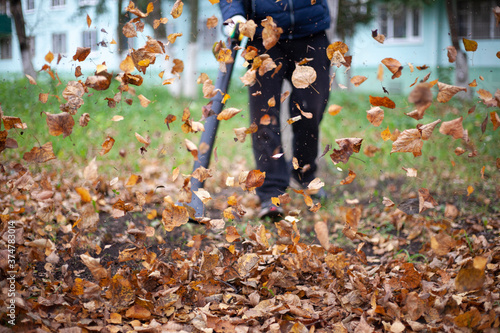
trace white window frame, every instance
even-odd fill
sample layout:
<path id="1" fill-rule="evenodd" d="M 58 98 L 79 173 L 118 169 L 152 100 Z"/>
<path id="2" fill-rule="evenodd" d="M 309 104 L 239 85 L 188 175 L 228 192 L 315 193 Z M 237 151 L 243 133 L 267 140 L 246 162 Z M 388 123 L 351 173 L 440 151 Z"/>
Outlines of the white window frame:
<path id="1" fill-rule="evenodd" d="M 495 36 L 495 29 L 500 29 L 496 25 L 495 17 L 492 11 L 489 12 L 489 37 L 487 38 L 472 35 L 473 29 L 473 15 L 471 11 L 468 11 L 466 19 L 467 23 L 467 29 L 466 36 L 461 36 L 459 31 L 459 37 L 461 38 L 465 37 L 466 38 L 471 38 L 475 40 L 484 40 L 499 39 L 500 37 L 497 31 L 497 36 Z M 490 6 L 492 9 L 498 6 L 497 1 L 493 0 L 490 0 Z M 471 3 L 475 0 L 470 0 Z"/>
<path id="2" fill-rule="evenodd" d="M 51 0 L 50 7 L 52 9 L 61 9 L 65 8 L 66 4 L 66 0 Z"/>
<path id="3" fill-rule="evenodd" d="M 52 36 L 52 52 L 55 54 L 61 54 L 63 55 L 67 53 L 67 37 L 66 33 L 53 33 Z M 58 37 L 59 35 L 60 41 L 57 43 L 60 45 L 56 45 L 56 37 Z M 64 38 L 61 39 L 62 35 Z"/>
<path id="4" fill-rule="evenodd" d="M 79 6 L 92 6 L 97 5 L 98 1 L 99 0 L 79 0 Z"/>
<path id="5" fill-rule="evenodd" d="M 11 14 L 10 7 L 10 3 L 11 2 L 7 1 L 3 3 L 1 3 L 0 8 L 0 14 L 4 14 L 9 16 L 10 18 Z"/>
<path id="6" fill-rule="evenodd" d="M 90 47 L 92 52 L 93 51 L 97 51 L 98 47 L 97 36 L 97 31 L 95 30 L 85 30 L 83 31 L 82 32 L 82 46 L 85 47 Z"/>
<path id="7" fill-rule="evenodd" d="M 26 0 L 26 12 L 29 13 L 34 12 L 35 8 L 35 0 Z"/>
<path id="8" fill-rule="evenodd" d="M 406 23 L 406 37 L 394 37 L 394 18 L 392 13 L 387 10 L 387 30 L 388 31 L 384 32 L 380 30 L 377 32 L 384 34 L 386 38 L 385 42 L 389 44 L 394 43 L 421 43 L 423 40 L 423 10 L 418 8 L 413 8 L 405 7 Z M 414 19 L 413 15 L 414 11 L 418 11 L 418 30 L 416 36 L 414 33 Z M 377 21 L 380 27 L 382 26 L 382 21 L 381 14 L 379 11 Z"/>

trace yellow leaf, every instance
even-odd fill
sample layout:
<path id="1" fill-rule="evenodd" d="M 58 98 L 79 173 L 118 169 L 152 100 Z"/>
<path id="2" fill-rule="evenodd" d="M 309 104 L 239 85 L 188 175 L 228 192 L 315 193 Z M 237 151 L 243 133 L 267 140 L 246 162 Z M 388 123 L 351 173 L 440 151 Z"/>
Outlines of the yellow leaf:
<path id="1" fill-rule="evenodd" d="M 390 139 L 391 137 L 391 133 L 389 129 L 389 127 L 387 127 L 387 129 L 381 132 L 381 136 L 384 141 L 386 141 Z"/>
<path id="2" fill-rule="evenodd" d="M 328 106 L 328 113 L 333 116 L 337 115 L 342 109 L 344 107 L 335 104 Z"/>
<path id="3" fill-rule="evenodd" d="M 76 187 L 75 190 L 80 196 L 81 197 L 81 201 L 86 202 L 91 202 L 91 196 L 87 189 L 80 187 Z"/>
<path id="4" fill-rule="evenodd" d="M 471 51 L 473 52 L 477 50 L 478 44 L 476 41 L 463 38 L 463 43 L 466 51 Z"/>
<path id="5" fill-rule="evenodd" d="M 50 51 L 46 54 L 45 59 L 45 61 L 49 63 L 51 63 L 53 61 L 54 57 L 53 53 Z"/>
<path id="6" fill-rule="evenodd" d="M 469 196 L 474 192 L 474 188 L 473 187 L 469 185 L 467 188 L 467 196 Z"/>

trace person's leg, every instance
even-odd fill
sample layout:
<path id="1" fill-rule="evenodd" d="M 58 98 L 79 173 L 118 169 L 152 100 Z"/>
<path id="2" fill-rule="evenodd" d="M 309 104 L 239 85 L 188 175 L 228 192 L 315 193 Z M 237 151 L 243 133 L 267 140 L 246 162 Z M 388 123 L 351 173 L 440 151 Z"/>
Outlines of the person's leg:
<path id="1" fill-rule="evenodd" d="M 298 161 L 300 167 L 309 166 L 304 169 L 292 170 L 292 174 L 295 179 L 304 185 L 306 185 L 315 178 L 317 167 L 316 161 L 318 154 L 319 126 L 329 98 L 330 66 L 330 61 L 326 54 L 326 49 L 330 43 L 325 34 L 319 34 L 314 36 L 297 40 L 287 43 L 287 46 L 295 64 L 305 58 L 314 58 L 305 65 L 313 67 L 316 72 L 317 77 L 314 83 L 309 87 L 305 89 L 299 89 L 294 87 L 290 96 L 290 113 L 292 117 L 301 114 L 299 107 L 303 112 L 312 114 L 312 118 L 308 119 L 303 115 L 301 120 L 292 124 L 294 136 L 293 143 L 293 152 L 294 156 Z M 294 68 L 290 70 L 290 80 Z"/>
<path id="2" fill-rule="evenodd" d="M 252 141 L 253 151 L 257 169 L 266 173 L 264 184 L 256 189 L 257 193 L 262 203 L 268 201 L 272 198 L 284 193 L 288 186 L 290 174 L 284 156 L 277 158 L 272 158 L 273 155 L 283 152 L 281 140 L 280 123 L 280 99 L 281 89 L 287 65 L 283 63 L 283 68 L 273 76 L 274 70 L 271 71 L 262 76 L 257 75 L 257 83 L 253 86 L 249 88 L 249 98 L 250 116 L 251 122 L 255 122 L 258 126 L 257 132 L 252 135 Z M 283 62 L 283 56 L 278 44 L 267 52 L 276 63 Z M 254 40 L 250 45 L 257 47 L 259 54 L 266 53 L 261 40 Z M 261 124 L 261 120 L 264 115 L 270 116 L 270 124 L 267 125 Z M 269 107 L 268 102 L 273 96 L 276 103 L 274 107 Z"/>

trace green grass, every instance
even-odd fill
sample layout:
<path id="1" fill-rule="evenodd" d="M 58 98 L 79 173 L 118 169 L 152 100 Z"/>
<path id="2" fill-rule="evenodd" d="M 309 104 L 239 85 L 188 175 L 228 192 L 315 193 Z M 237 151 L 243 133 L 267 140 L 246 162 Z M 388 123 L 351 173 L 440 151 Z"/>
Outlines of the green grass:
<path id="1" fill-rule="evenodd" d="M 422 186 L 432 191 L 456 189 L 465 195 L 468 184 L 477 189 L 493 189 L 497 175 L 495 160 L 498 156 L 498 131 L 494 132 L 490 121 L 485 133 L 481 133 L 480 124 L 491 110 L 478 103 L 475 113 L 468 115 L 467 111 L 476 101 L 462 101 L 456 98 L 445 104 L 435 102 L 427 111 L 424 119 L 417 121 L 403 114 L 414 110 L 405 96 L 390 96 L 397 106 L 394 110 L 386 109 L 384 121 L 378 128 L 371 125 L 366 118 L 366 112 L 370 107 L 368 94 L 356 92 L 355 88 L 351 91 L 333 91 L 329 104 L 343 105 L 342 111 L 336 117 L 325 113 L 321 127 L 322 131 L 321 150 L 328 144 L 333 148 L 339 148 L 334 139 L 350 137 L 363 137 L 361 152 L 352 156 L 347 164 L 334 165 L 327 154 L 323 158 L 326 171 L 333 176 L 324 180 L 330 187 L 349 192 L 352 187 L 338 185 L 347 174 L 349 168 L 358 174 L 353 187 L 362 190 L 368 183 L 396 176 L 404 179 L 403 191 L 415 191 Z M 118 103 L 114 109 L 107 106 L 106 97 L 112 98 L 118 91 L 118 85 L 115 81 L 107 91 L 95 91 L 91 89 L 84 97 L 85 102 L 76 115 L 73 132 L 68 138 L 49 136 L 44 112 L 59 113 L 60 99 L 65 86 L 39 80 L 38 86 L 30 85 L 26 79 L 0 82 L 0 101 L 4 115 L 19 117 L 29 127 L 25 130 L 11 129 L 8 134 L 20 144 L 18 149 L 4 151 L 0 157 L 2 161 L 20 161 L 24 153 L 34 147 L 49 141 L 53 143 L 54 152 L 59 160 L 73 163 L 82 169 L 94 156 L 101 164 L 99 172 L 104 174 L 129 173 L 140 173 L 143 160 L 159 161 L 168 173 L 177 166 L 183 174 L 191 173 L 193 158 L 184 145 L 186 138 L 198 144 L 201 133 L 184 134 L 181 130 L 181 118 L 184 107 L 190 109 L 193 120 L 200 121 L 202 108 L 208 101 L 202 98 L 194 100 L 172 97 L 165 86 L 154 86 L 146 84 L 136 88 L 136 95 L 142 94 L 153 102 L 147 107 L 142 107 L 137 97 L 123 93 L 123 99 L 132 98 L 134 104 Z M 236 166 L 246 165 L 247 169 L 254 168 L 249 136 L 245 143 L 235 142 L 233 128 L 248 126 L 248 98 L 246 89 L 238 80 L 234 80 L 227 105 L 245 110 L 233 118 L 221 122 L 216 142 L 218 163 L 212 165 L 217 172 L 230 173 Z M 391 153 L 392 141 L 383 141 L 379 134 L 388 126 L 392 133 L 396 128 L 401 131 L 439 119 L 446 121 L 464 116 L 464 127 L 468 130 L 471 141 L 479 155 L 470 159 L 466 153 L 460 156 L 454 155 L 454 149 L 459 146 L 466 148 L 464 142 L 439 133 L 439 124 L 435 129 L 430 140 L 424 142 L 421 156 L 416 158 L 410 153 Z M 112 136 L 117 142 L 108 154 L 100 157 L 101 146 L 107 136 Z M 135 131 L 145 137 L 150 135 L 151 143 L 144 154 L 139 153 L 141 145 L 134 136 Z M 372 157 L 365 155 L 362 150 L 370 144 L 382 149 Z M 83 113 L 89 113 L 91 119 L 87 127 L 79 127 L 78 120 Z M 406 178 L 402 167 L 418 169 L 418 178 Z M 165 117 L 170 114 L 176 115 L 177 119 L 168 129 L 164 122 Z M 50 93 L 49 101 L 44 105 L 37 100 L 40 93 Z M 388 196 L 387 190 L 378 189 L 372 193 L 376 196 Z M 110 121 L 114 115 L 122 115 L 124 120 L 117 122 Z M 484 165 L 487 180 L 481 179 L 480 170 Z M 127 152 L 125 158 L 120 156 L 119 151 Z M 43 166 L 34 165 L 37 171 Z M 50 162 L 42 167 L 51 167 Z"/>

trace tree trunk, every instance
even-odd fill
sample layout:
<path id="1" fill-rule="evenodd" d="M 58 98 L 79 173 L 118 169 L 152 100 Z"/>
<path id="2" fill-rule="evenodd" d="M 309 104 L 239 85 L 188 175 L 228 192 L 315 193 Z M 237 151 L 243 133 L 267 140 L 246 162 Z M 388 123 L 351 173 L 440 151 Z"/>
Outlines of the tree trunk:
<path id="1" fill-rule="evenodd" d="M 446 3 L 447 14 L 450 31 L 451 41 L 453 46 L 456 50 L 457 54 L 455 66 L 455 85 L 463 87 L 467 87 L 469 82 L 468 73 L 468 68 L 467 57 L 466 53 L 461 50 L 459 42 L 458 34 L 457 11 L 456 0 L 447 0 Z M 469 88 L 467 93 L 461 93 L 466 95 L 466 98 L 471 98 L 471 92 Z"/>
<path id="2" fill-rule="evenodd" d="M 33 66 L 30 51 L 30 46 L 29 41 L 26 35 L 25 22 L 22 9 L 22 5 L 21 0 L 10 0 L 11 12 L 15 23 L 16 31 L 20 47 L 21 58 L 22 62 L 23 70 L 24 74 L 27 74 L 33 77 L 36 77 L 36 73 Z"/>

